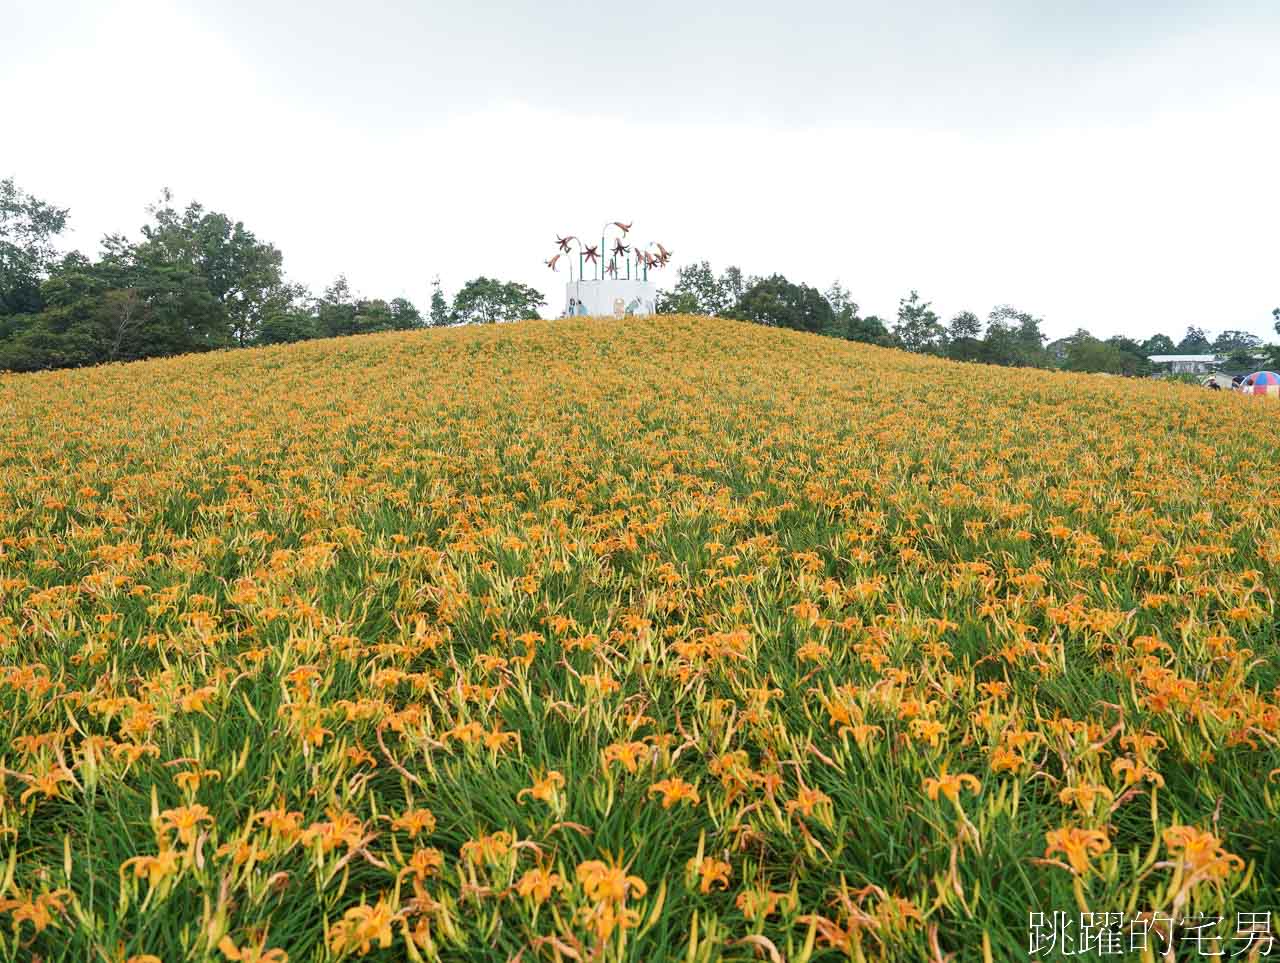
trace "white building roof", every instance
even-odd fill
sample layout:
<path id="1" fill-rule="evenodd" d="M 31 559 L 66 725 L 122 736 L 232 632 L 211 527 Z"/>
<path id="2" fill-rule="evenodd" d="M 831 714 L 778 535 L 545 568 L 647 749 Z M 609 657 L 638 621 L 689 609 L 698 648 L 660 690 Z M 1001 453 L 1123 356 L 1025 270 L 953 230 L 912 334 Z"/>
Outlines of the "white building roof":
<path id="1" fill-rule="evenodd" d="M 1155 364 L 1183 362 L 1210 363 L 1217 361 L 1217 356 L 1213 354 L 1176 354 L 1172 355 L 1153 355 L 1148 357 L 1148 360 Z"/>

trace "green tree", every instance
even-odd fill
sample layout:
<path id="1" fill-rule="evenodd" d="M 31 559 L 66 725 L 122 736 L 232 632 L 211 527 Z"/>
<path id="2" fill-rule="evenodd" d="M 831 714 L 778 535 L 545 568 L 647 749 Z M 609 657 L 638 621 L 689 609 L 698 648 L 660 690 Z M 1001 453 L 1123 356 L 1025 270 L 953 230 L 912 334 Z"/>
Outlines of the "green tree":
<path id="1" fill-rule="evenodd" d="M 948 340 L 969 339 L 977 340 L 981 332 L 981 322 L 977 315 L 969 311 L 962 311 L 952 318 L 948 326 Z"/>
<path id="2" fill-rule="evenodd" d="M 356 308 L 353 320 L 353 334 L 366 334 L 394 330 L 394 317 L 389 303 L 382 299 L 361 299 L 356 302 Z"/>
<path id="3" fill-rule="evenodd" d="M 894 334 L 904 349 L 919 353 L 936 351 L 942 344 L 946 333 L 936 314 L 931 308 L 931 302 L 922 302 L 917 291 L 913 289 L 908 297 L 900 299 L 897 322 L 894 328 Z"/>
<path id="4" fill-rule="evenodd" d="M 443 327 L 451 323 L 449 305 L 442 291 L 440 279 L 438 276 L 433 279 L 429 313 L 429 325 L 433 327 Z"/>
<path id="5" fill-rule="evenodd" d="M 852 299 L 851 293 L 836 279 L 823 295 L 832 308 L 832 321 L 823 333 L 843 339 L 849 339 L 850 325 L 858 316 L 859 305 Z"/>
<path id="6" fill-rule="evenodd" d="M 422 316 L 415 306 L 405 298 L 396 298 L 389 302 L 382 299 L 360 299 L 355 302 L 351 323 L 351 333 L 363 334 L 383 331 L 415 329 L 422 326 Z"/>
<path id="7" fill-rule="evenodd" d="M 1261 338 L 1247 331 L 1233 330 L 1227 330 L 1220 333 L 1214 340 L 1212 344 L 1212 349 L 1217 355 L 1248 354 L 1258 352 L 1264 348 L 1264 343 Z"/>
<path id="8" fill-rule="evenodd" d="M 661 314 L 711 314 L 719 299 L 715 284 L 715 277 L 709 262 L 704 260 L 699 263 L 681 266 L 677 271 L 677 280 L 670 291 L 659 291 L 656 304 L 656 311 Z"/>
<path id="9" fill-rule="evenodd" d="M 1212 345 L 1204 329 L 1196 326 L 1189 326 L 1182 340 L 1176 347 L 1176 352 L 1186 354 L 1207 354 L 1212 353 Z"/>
<path id="10" fill-rule="evenodd" d="M 1042 321 L 1026 312 L 1017 312 L 1017 319 L 1016 338 L 1030 364 L 1034 366 L 1047 366 L 1047 359 L 1044 353 L 1044 344 L 1047 339 L 1041 329 Z"/>
<path id="11" fill-rule="evenodd" d="M 1266 363 L 1270 363 L 1270 354 L 1265 343 L 1256 352 L 1242 349 L 1234 349 L 1219 356 L 1221 365 L 1228 370 L 1243 370 L 1251 371 Z"/>
<path id="12" fill-rule="evenodd" d="M 7 318 L 4 342 L 0 346 L 0 369 L 26 371 L 86 365 L 106 360 L 105 346 L 107 339 L 99 329 L 94 314 L 111 284 L 79 253 L 72 253 L 51 269 L 50 276 L 41 285 L 34 301 L 42 306 L 39 310 Z"/>
<path id="13" fill-rule="evenodd" d="M 107 263 L 96 267 L 106 273 L 109 290 L 134 290 L 145 306 L 137 320 L 118 341 L 113 336 L 107 344 L 120 345 L 114 355 L 109 355 L 108 360 L 130 360 L 209 350 L 228 346 L 232 343 L 225 310 L 209 290 L 206 280 L 196 269 L 181 263 L 157 263 L 136 256 L 136 252 L 127 252 L 119 264 Z"/>
<path id="14" fill-rule="evenodd" d="M 110 361 L 131 360 L 224 347 L 229 342 L 224 310 L 208 290 L 202 275 L 183 265 L 141 260 L 136 249 L 120 236 L 105 237 L 103 258 L 94 263 L 75 253 L 53 268 L 40 289 L 42 311 L 17 317 L 21 324 L 13 330 L 0 351 L 0 367 L 22 370 L 77 366 Z"/>
<path id="15" fill-rule="evenodd" d="M 773 326 L 818 333 L 828 332 L 835 318 L 830 302 L 816 288 L 791 282 L 781 275 L 776 274 L 767 278 L 755 280 L 743 293 L 727 316 L 742 320 Z"/>
<path id="16" fill-rule="evenodd" d="M 1129 375 L 1147 374 L 1151 366 L 1141 352 L 1141 346 L 1125 338 L 1117 337 L 1102 341 L 1082 329 L 1066 340 L 1066 354 L 1063 366 L 1065 370 L 1079 372 L 1096 372 Z"/>
<path id="17" fill-rule="evenodd" d="M 1116 349 L 1093 337 L 1088 332 L 1080 331 L 1076 337 L 1070 339 L 1063 368 L 1068 371 L 1079 372 L 1117 372 L 1121 363 L 1121 353 Z"/>
<path id="18" fill-rule="evenodd" d="M 850 293 L 837 279 L 823 295 L 832 308 L 833 319 L 824 332 L 832 336 L 847 340 L 887 346 L 894 344 L 894 340 L 884 322 L 875 315 L 863 317 L 859 315 L 859 306 Z"/>
<path id="19" fill-rule="evenodd" d="M 725 269 L 719 279 L 718 284 L 723 313 L 728 314 L 741 298 L 747 288 L 754 280 L 745 278 L 740 268 L 732 265 Z"/>
<path id="20" fill-rule="evenodd" d="M 41 309 L 40 284 L 57 257 L 54 240 L 65 228 L 69 210 L 55 207 L 18 189 L 12 177 L 0 180 L 0 316 L 36 312 Z"/>
<path id="21" fill-rule="evenodd" d="M 948 324 L 946 334 L 946 355 L 954 360 L 967 361 L 978 361 L 982 359 L 982 344 L 980 338 L 982 327 L 981 321 L 974 312 L 962 311 L 953 317 Z"/>
<path id="22" fill-rule="evenodd" d="M 97 314 L 106 327 L 110 341 L 106 353 L 107 360 L 112 361 L 119 359 L 126 344 L 135 339 L 136 334 L 146 321 L 150 310 L 146 300 L 139 289 L 131 287 L 111 289 L 103 294 Z"/>
<path id="23" fill-rule="evenodd" d="M 697 295 L 690 291 L 673 290 L 671 291 L 659 290 L 656 300 L 655 309 L 657 314 L 706 314 L 700 307 Z"/>
<path id="24" fill-rule="evenodd" d="M 201 204 L 193 202 L 180 212 L 172 206 L 172 194 L 166 190 L 158 203 L 147 209 L 154 221 L 142 227 L 143 240 L 137 251 L 138 260 L 152 264 L 180 266 L 203 277 L 211 294 L 225 312 L 231 338 L 239 345 L 253 344 L 264 315 L 280 313 L 303 293 L 283 280 L 282 253 L 271 244 L 260 240 L 242 223 L 216 211 L 206 211 Z"/>
<path id="25" fill-rule="evenodd" d="M 1110 344 L 1118 349 L 1135 355 L 1140 357 L 1144 356 L 1144 352 L 1143 345 L 1135 340 L 1123 335 L 1114 335 L 1106 339 L 1106 343 Z"/>
<path id="26" fill-rule="evenodd" d="M 680 267 L 677 272 L 677 280 L 672 290 L 659 292 L 656 309 L 659 314 L 681 313 L 714 316 L 728 315 L 738 303 L 749 284 L 738 267 L 729 266 L 718 278 L 707 260 Z"/>
<path id="27" fill-rule="evenodd" d="M 1133 339 L 1119 335 L 1115 335 L 1107 339 L 1106 343 L 1126 355 L 1126 362 L 1125 369 L 1120 373 L 1134 375 L 1148 375 L 1154 370 L 1154 366 L 1150 362 L 1142 344 Z"/>
<path id="28" fill-rule="evenodd" d="M 283 309 L 270 312 L 263 317 L 257 334 L 256 343 L 262 345 L 294 343 L 318 337 L 317 319 L 310 311 L 294 307 L 288 307 Z"/>
<path id="29" fill-rule="evenodd" d="M 404 297 L 396 297 L 390 303 L 390 310 L 393 330 L 411 330 L 426 327 L 426 321 L 421 313 L 414 304 Z"/>
<path id="30" fill-rule="evenodd" d="M 1142 345 L 1142 350 L 1145 355 L 1164 355 L 1177 353 L 1177 346 L 1170 337 L 1161 332 L 1147 339 Z"/>
<path id="31" fill-rule="evenodd" d="M 1251 370 L 1268 359 L 1267 347 L 1261 338 L 1247 331 L 1235 330 L 1226 330 L 1219 334 L 1212 344 L 1212 349 L 1228 370 Z"/>
<path id="32" fill-rule="evenodd" d="M 896 344 L 893 336 L 882 319 L 875 315 L 869 315 L 865 317 L 854 316 L 849 320 L 844 331 L 844 336 L 847 340 L 873 344 L 889 347 Z"/>
<path id="33" fill-rule="evenodd" d="M 82 256 L 73 254 L 64 259 L 63 270 L 54 274 L 41 285 L 37 297 L 41 310 L 11 317 L 6 326 L 5 339 L 0 345 L 0 370 L 30 371 L 87 365 L 106 360 L 104 349 L 106 339 L 98 327 L 94 313 L 108 287 L 87 270 L 90 266 Z"/>
<path id="34" fill-rule="evenodd" d="M 675 288 L 676 292 L 686 291 L 694 297 L 696 305 L 696 313 L 713 316 L 723 313 L 726 307 L 721 289 L 717 278 L 708 261 L 703 261 L 697 264 L 688 265 L 679 269 L 677 283 Z"/>
<path id="35" fill-rule="evenodd" d="M 5 323 L 3 333 L 12 344 L 3 359 L 23 368 L 64 366 L 143 358 L 256 342 L 264 317 L 289 315 L 304 292 L 282 280 L 280 252 L 225 215 L 206 211 L 196 202 L 179 212 L 172 205 L 172 195 L 164 191 L 159 203 L 148 208 L 150 219 L 137 243 L 117 233 L 104 237 L 102 256 L 94 263 L 74 254 L 53 265 L 51 237 L 64 225 L 66 213 L 17 194 L 10 182 L 4 185 L 6 234 L 29 242 L 4 248 L 6 264 L 19 264 L 26 278 L 19 286 L 28 305 L 38 308 Z M 37 299 L 30 294 L 30 280 L 45 273 Z"/>
<path id="36" fill-rule="evenodd" d="M 844 321 L 857 315 L 860 306 L 852 299 L 851 292 L 843 286 L 840 281 L 836 279 L 824 294 L 829 303 L 836 318 Z"/>
<path id="37" fill-rule="evenodd" d="M 356 333 L 356 322 L 357 304 L 345 275 L 341 275 L 327 287 L 315 305 L 316 327 L 321 337 L 347 336 Z"/>
<path id="38" fill-rule="evenodd" d="M 546 304 L 544 296 L 532 287 L 515 282 L 503 282 L 482 276 L 467 282 L 454 298 L 452 314 L 454 322 L 469 323 L 490 323 L 539 318 L 538 309 Z"/>
<path id="39" fill-rule="evenodd" d="M 1044 348 L 1045 337 L 1040 328 L 1041 321 L 1029 313 L 1008 305 L 999 305 L 989 313 L 986 334 L 982 343 L 982 360 L 988 363 L 1011 366 L 1028 367 L 1051 367 L 1052 359 Z"/>
<path id="40" fill-rule="evenodd" d="M 309 312 L 290 307 L 268 314 L 261 323 L 257 343 L 265 344 L 294 342 L 315 337 L 336 337 L 396 330 L 407 330 L 422 327 L 424 322 L 420 311 L 406 298 L 385 299 L 356 297 L 345 275 L 340 275 L 313 304 Z"/>

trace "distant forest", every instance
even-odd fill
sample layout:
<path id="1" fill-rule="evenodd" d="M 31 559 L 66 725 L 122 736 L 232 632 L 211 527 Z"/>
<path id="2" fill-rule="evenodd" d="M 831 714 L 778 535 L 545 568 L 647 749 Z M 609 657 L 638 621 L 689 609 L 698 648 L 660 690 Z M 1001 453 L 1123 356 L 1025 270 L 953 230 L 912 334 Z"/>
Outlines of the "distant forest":
<path id="1" fill-rule="evenodd" d="M 990 311 L 984 323 L 974 312 L 962 311 L 945 323 L 916 290 L 900 300 L 896 317 L 886 320 L 874 315 L 862 315 L 850 292 L 837 282 L 824 292 L 779 276 L 747 278 L 734 266 L 717 276 L 707 261 L 681 268 L 673 290 L 659 297 L 658 311 L 716 315 L 787 327 L 849 340 L 866 342 L 970 362 L 1140 376 L 1154 372 L 1149 355 L 1172 354 L 1216 354 L 1228 370 L 1280 364 L 1280 345 L 1270 345 L 1248 331 L 1225 330 L 1212 337 L 1205 329 L 1190 325 L 1179 340 L 1161 333 L 1140 342 L 1122 335 L 1100 339 L 1081 328 L 1068 337 L 1051 342 L 1042 331 L 1042 320 L 1029 312 L 1003 304 Z M 1280 335 L 1280 307 L 1270 312 Z"/>
<path id="2" fill-rule="evenodd" d="M 467 282 L 449 302 L 436 281 L 426 314 L 407 299 L 357 296 L 341 275 L 318 296 L 285 278 L 281 251 L 234 219 L 194 202 L 178 210 L 167 191 L 147 211 L 148 219 L 136 240 L 118 233 L 103 237 L 101 254 L 95 261 L 78 252 L 62 253 L 56 244 L 70 213 L 20 191 L 12 179 L 0 180 L 0 370 L 27 371 L 98 364 L 233 347 L 275 344 L 354 334 L 534 317 L 545 302 L 541 294 L 525 285 L 480 277 Z"/>
<path id="3" fill-rule="evenodd" d="M 425 313 L 407 299 L 357 296 L 342 275 L 318 295 L 286 279 L 281 252 L 235 219 L 194 202 L 178 208 L 167 190 L 150 206 L 138 237 L 107 234 L 97 260 L 58 247 L 70 212 L 22 191 L 12 179 L 0 180 L 0 370 L 29 371 L 81 366 L 243 346 L 266 345 L 363 333 L 536 318 L 547 300 L 528 285 L 480 276 L 469 281 L 449 300 L 436 280 Z M 1244 331 L 1223 331 L 1212 339 L 1202 328 L 1190 327 L 1178 342 L 1161 333 L 1141 343 L 1121 336 L 1101 340 L 1084 331 L 1048 344 L 1038 317 L 1005 304 L 992 310 L 984 322 L 967 310 L 944 323 L 916 291 L 901 299 L 896 319 L 863 316 L 848 290 L 837 282 L 824 292 L 778 275 L 748 278 L 732 267 L 717 276 L 707 261 L 680 268 L 673 290 L 660 294 L 658 311 L 722 316 L 974 362 L 1141 375 L 1151 372 L 1147 354 L 1217 353 L 1230 369 L 1280 363 L 1280 349 Z M 1280 310 L 1272 311 L 1280 333 Z"/>

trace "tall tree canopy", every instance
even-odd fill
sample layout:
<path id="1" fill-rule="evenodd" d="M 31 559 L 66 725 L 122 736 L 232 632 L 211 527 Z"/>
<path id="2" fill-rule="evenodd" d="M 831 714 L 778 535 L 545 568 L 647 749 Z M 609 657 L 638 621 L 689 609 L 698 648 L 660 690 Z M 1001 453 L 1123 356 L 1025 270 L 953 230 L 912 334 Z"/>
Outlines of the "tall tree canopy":
<path id="1" fill-rule="evenodd" d="M 193 202 L 179 211 L 167 190 L 153 207 L 137 241 L 116 233 L 106 236 L 96 262 L 75 253 L 56 259 L 52 240 L 65 222 L 66 213 L 23 194 L 7 181 L 0 188 L 0 287 L 10 295 L 0 319 L 0 369 L 31 370 L 129 360 L 240 345 L 286 343 L 318 336 L 421 327 L 422 316 L 407 299 L 356 298 L 341 277 L 321 298 L 311 300 L 303 288 L 285 281 L 280 250 L 256 237 L 242 222 Z"/>
<path id="2" fill-rule="evenodd" d="M 96 263 L 73 253 L 54 266 L 40 288 L 42 310 L 11 318 L 7 337 L 0 345 L 0 366 L 14 370 L 31 370 L 125 360 L 196 351 L 225 346 L 229 341 L 225 315 L 200 274 L 190 266 L 140 256 L 139 249 L 120 236 L 109 236 L 103 241 L 104 253 Z"/>
<path id="3" fill-rule="evenodd" d="M 1247 352 L 1258 351 L 1264 347 L 1264 343 L 1261 338 L 1249 332 L 1237 330 L 1224 330 L 1212 342 L 1212 350 L 1221 355 L 1225 355 L 1235 352 Z"/>
<path id="4" fill-rule="evenodd" d="M 893 332 L 904 349 L 915 352 L 928 352 L 936 350 L 941 346 L 945 335 L 945 331 L 930 303 L 922 301 L 917 290 L 912 290 L 908 297 L 900 299 L 897 321 Z"/>
<path id="5" fill-rule="evenodd" d="M 491 323 L 539 318 L 538 309 L 546 304 L 544 296 L 532 287 L 515 282 L 505 282 L 481 276 L 466 283 L 455 295 L 452 312 L 453 321 L 461 323 Z"/>
<path id="6" fill-rule="evenodd" d="M 68 210 L 56 207 L 20 190 L 12 178 L 0 179 L 0 316 L 39 311 L 41 307 L 40 284 L 57 258 L 55 239 L 66 227 Z"/>
<path id="7" fill-rule="evenodd" d="M 321 337 L 334 337 L 394 330 L 407 330 L 424 326 L 424 319 L 416 307 L 404 298 L 390 300 L 362 298 L 354 295 L 345 276 L 340 276 L 325 291 L 315 304 L 316 326 Z"/>
<path id="8" fill-rule="evenodd" d="M 1066 339 L 1066 352 L 1062 367 L 1069 371 L 1136 375 L 1148 373 L 1151 366 L 1142 353 L 1141 346 L 1129 339 L 1115 337 L 1102 341 L 1090 335 L 1088 331 L 1078 330 L 1074 335 Z"/>
<path id="9" fill-rule="evenodd" d="M 816 288 L 791 282 L 781 275 L 776 274 L 767 278 L 755 280 L 743 293 L 728 314 L 736 319 L 816 333 L 827 332 L 835 318 L 831 304 Z"/>
<path id="10" fill-rule="evenodd" d="M 1147 339 L 1142 345 L 1143 352 L 1147 355 L 1173 354 L 1177 352 L 1177 344 L 1167 335 L 1160 333 Z"/>
<path id="11" fill-rule="evenodd" d="M 954 360 L 967 361 L 979 361 L 983 357 L 981 336 L 982 324 L 977 315 L 970 311 L 961 311 L 952 318 L 947 327 L 945 340 L 947 356 Z"/>
<path id="12" fill-rule="evenodd" d="M 739 268 L 730 266 L 718 278 L 712 268 L 710 262 L 705 260 L 680 267 L 677 272 L 677 279 L 671 291 L 661 291 L 658 296 L 657 309 L 658 313 L 678 313 L 714 316 L 727 315 L 735 308 L 748 285 Z"/>
<path id="13" fill-rule="evenodd" d="M 848 340 L 874 344 L 882 346 L 894 346 L 896 342 L 892 334 L 882 319 L 875 315 L 861 316 L 855 315 L 847 320 L 842 332 L 836 333 Z"/>
<path id="14" fill-rule="evenodd" d="M 1266 346 L 1262 339 L 1247 331 L 1235 330 L 1224 330 L 1212 341 L 1212 349 L 1227 370 L 1238 370 L 1251 369 L 1266 357 Z"/>
<path id="15" fill-rule="evenodd" d="M 261 241 L 239 221 L 234 221 L 226 214 L 205 210 L 201 204 L 193 202 L 180 212 L 172 206 L 172 195 L 166 190 L 157 204 L 148 209 L 154 221 L 141 228 L 144 240 L 137 248 L 137 259 L 151 264 L 178 266 L 198 273 L 224 312 L 231 340 L 240 345 L 253 343 L 264 317 L 278 311 L 301 295 L 301 290 L 285 284 L 281 252 L 268 242 Z"/>
<path id="16" fill-rule="evenodd" d="M 1020 310 L 1010 305 L 1000 305 L 993 309 L 988 316 L 986 336 L 984 340 L 984 362 L 1023 367 L 1048 367 L 1052 361 L 1044 348 L 1045 337 L 1041 330 L 1042 321 L 1028 312 Z"/>
<path id="17" fill-rule="evenodd" d="M 440 279 L 437 275 L 432 282 L 432 292 L 430 300 L 429 317 L 429 325 L 433 327 L 442 327 L 451 323 L 451 316 L 448 302 L 443 293 Z"/>
<path id="18" fill-rule="evenodd" d="M 884 346 L 892 345 L 895 341 L 883 321 L 874 315 L 864 317 L 859 314 L 859 305 L 853 298 L 851 293 L 837 280 L 829 287 L 824 296 L 832 308 L 833 318 L 825 333 L 847 340 L 876 344 Z"/>
<path id="19" fill-rule="evenodd" d="M 1178 353 L 1191 354 L 1207 354 L 1212 352 L 1212 344 L 1203 328 L 1196 326 L 1188 326 L 1182 341 L 1178 344 L 1176 349 Z"/>

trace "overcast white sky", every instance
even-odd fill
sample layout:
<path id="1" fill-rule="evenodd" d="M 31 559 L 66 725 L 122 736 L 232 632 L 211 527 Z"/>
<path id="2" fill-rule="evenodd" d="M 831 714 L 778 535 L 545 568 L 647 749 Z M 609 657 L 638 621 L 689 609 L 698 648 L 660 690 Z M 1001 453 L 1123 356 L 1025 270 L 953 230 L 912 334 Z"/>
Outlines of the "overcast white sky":
<path id="1" fill-rule="evenodd" d="M 1009 302 L 1044 317 L 1049 334 L 1181 334 L 1187 325 L 1246 329 L 1275 340 L 1270 310 L 1280 303 L 1280 4 L 1272 0 L 1075 0 L 1051 5 L 1033 0 L 856 0 L 591 2 L 318 0 L 0 0 L 0 176 L 72 211 L 73 245 L 91 252 L 105 231 L 136 232 L 162 186 L 234 216 L 283 250 L 289 276 L 319 290 L 341 271 L 366 296 L 408 296 L 425 308 L 434 274 L 450 290 L 479 273 L 535 284 L 558 312 L 565 278 L 544 268 L 556 232 L 591 234 L 606 220 L 635 221 L 635 234 L 674 249 L 676 264 L 703 258 L 825 287 L 839 277 L 866 311 L 888 317 L 913 286 L 945 317 Z"/>

